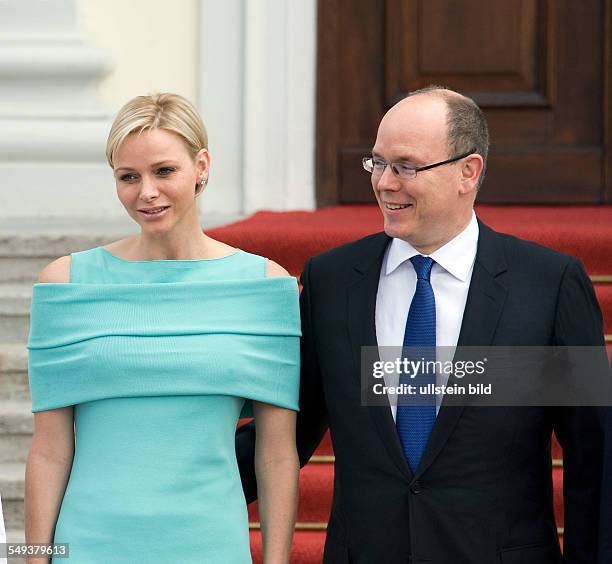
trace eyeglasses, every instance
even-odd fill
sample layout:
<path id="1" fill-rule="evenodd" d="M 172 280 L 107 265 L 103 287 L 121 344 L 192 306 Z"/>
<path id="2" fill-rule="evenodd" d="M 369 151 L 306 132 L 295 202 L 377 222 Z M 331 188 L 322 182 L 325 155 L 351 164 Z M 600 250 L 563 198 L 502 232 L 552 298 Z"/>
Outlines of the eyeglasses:
<path id="1" fill-rule="evenodd" d="M 388 165 L 390 165 L 392 171 L 395 176 L 401 179 L 407 180 L 415 178 L 418 172 L 429 170 L 443 165 L 455 162 L 475 152 L 475 148 L 473 150 L 452 158 L 439 162 L 420 167 L 416 167 L 408 163 L 388 163 L 381 159 L 373 157 L 363 157 L 362 162 L 363 168 L 374 176 L 381 176 Z"/>

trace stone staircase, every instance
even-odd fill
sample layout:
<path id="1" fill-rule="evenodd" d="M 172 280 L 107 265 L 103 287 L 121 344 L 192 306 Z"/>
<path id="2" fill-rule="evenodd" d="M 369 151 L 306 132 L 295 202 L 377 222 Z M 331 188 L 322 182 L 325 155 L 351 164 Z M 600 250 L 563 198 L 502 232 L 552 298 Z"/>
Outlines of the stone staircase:
<path id="1" fill-rule="evenodd" d="M 0 486 L 8 542 L 23 542 L 23 505 L 25 464 L 33 430 L 33 417 L 31 413 L 27 380 L 27 357 L 24 343 L 1 343 L 0 348 Z"/>

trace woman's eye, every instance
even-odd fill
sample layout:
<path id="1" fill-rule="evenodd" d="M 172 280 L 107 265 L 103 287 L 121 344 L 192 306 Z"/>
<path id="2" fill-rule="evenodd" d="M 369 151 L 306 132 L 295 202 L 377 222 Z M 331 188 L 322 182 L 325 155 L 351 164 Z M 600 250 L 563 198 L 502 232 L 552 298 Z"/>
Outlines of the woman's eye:
<path id="1" fill-rule="evenodd" d="M 124 182 L 130 182 L 136 179 L 136 175 L 129 173 L 120 176 L 120 180 Z"/>
<path id="2" fill-rule="evenodd" d="M 173 172 L 174 172 L 174 169 L 170 167 L 162 167 L 156 172 L 161 176 L 167 176 Z"/>

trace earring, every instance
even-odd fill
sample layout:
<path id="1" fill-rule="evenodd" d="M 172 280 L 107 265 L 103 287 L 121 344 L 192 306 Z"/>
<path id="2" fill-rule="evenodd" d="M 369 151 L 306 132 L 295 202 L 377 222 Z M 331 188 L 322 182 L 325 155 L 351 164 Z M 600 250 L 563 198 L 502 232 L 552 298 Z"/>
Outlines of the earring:
<path id="1" fill-rule="evenodd" d="M 196 196 L 200 194 L 204 189 L 207 184 L 208 179 L 203 177 L 199 184 L 196 188 Z"/>

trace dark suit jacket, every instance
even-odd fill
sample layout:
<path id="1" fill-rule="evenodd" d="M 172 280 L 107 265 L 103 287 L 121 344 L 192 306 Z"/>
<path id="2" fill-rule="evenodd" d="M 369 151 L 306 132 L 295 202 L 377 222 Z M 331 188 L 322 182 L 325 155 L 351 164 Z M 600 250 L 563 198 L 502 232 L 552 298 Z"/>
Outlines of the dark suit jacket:
<path id="1" fill-rule="evenodd" d="M 600 557 L 599 564 L 608 564 L 612 563 L 612 407 L 608 407 L 607 412 L 606 434 L 603 477 L 601 514 L 600 529 Z M 612 395 L 610 401 L 612 405 Z"/>
<path id="2" fill-rule="evenodd" d="M 323 560 L 330 564 L 343 563 L 518 564 L 544 564 L 562 562 L 553 511 L 550 442 L 553 429 L 564 449 L 565 562 L 596 563 L 602 460 L 603 429 L 599 410 L 592 408 L 464 407 L 442 406 L 417 471 L 413 475 L 403 454 L 389 407 L 364 407 L 360 397 L 360 346 L 375 345 L 375 303 L 382 261 L 389 238 L 382 232 L 309 259 L 302 275 L 302 376 L 297 441 L 301 462 L 307 462 L 329 425 L 336 459 L 333 502 Z M 497 233 L 481 223 L 477 254 L 458 345 L 603 345 L 602 319 L 592 286 L 579 261 L 535 244 Z M 237 436 L 237 453 L 247 500 L 257 496 L 253 467 L 253 426 L 242 429 Z"/>

